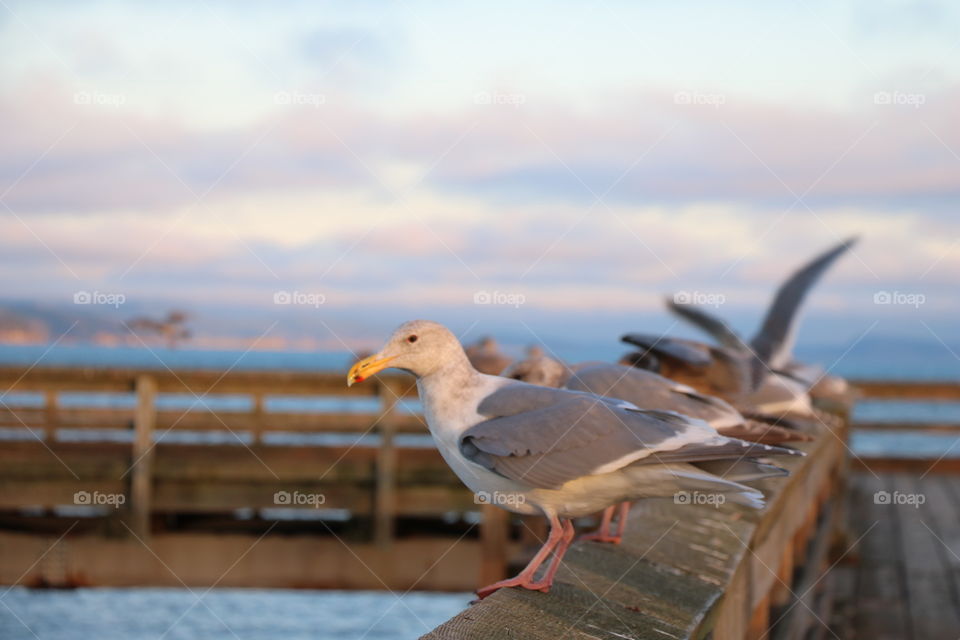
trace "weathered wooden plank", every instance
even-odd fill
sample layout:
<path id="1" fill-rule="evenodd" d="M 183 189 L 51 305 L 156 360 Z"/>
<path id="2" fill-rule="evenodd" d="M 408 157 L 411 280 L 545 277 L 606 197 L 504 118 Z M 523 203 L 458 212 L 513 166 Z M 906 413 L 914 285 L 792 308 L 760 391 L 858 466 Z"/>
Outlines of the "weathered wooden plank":
<path id="1" fill-rule="evenodd" d="M 254 444 L 258 444 L 262 442 L 262 436 L 264 431 L 265 419 L 265 394 L 261 393 L 254 393 L 252 396 L 251 422 L 252 420 L 251 430 L 251 437 Z M 223 419 L 219 416 L 216 416 L 219 421 Z M 230 426 L 225 420 L 224 425 Z M 237 427 L 230 427 L 229 428 L 234 429 Z"/>
<path id="2" fill-rule="evenodd" d="M 192 445 L 159 443 L 154 448 L 154 472 L 157 479 L 172 478 L 206 480 L 230 478 L 270 482 L 279 479 L 314 479 L 325 477 L 342 479 L 361 478 L 371 479 L 377 450 L 368 446 L 327 446 L 323 447 L 247 445 L 238 444 Z M 0 450 L 0 477 L 14 479 L 75 478 L 71 471 L 81 478 L 119 477 L 125 474 L 130 465 L 130 444 L 114 442 L 52 442 L 47 446 L 35 441 L 4 442 Z M 456 479 L 435 448 L 397 448 L 398 481 L 423 483 L 452 481 Z"/>
<path id="3" fill-rule="evenodd" d="M 58 392 L 79 391 L 131 392 L 139 376 L 148 375 L 155 379 L 160 393 L 209 394 L 227 394 L 264 392 L 288 395 L 330 395 L 346 397 L 372 397 L 376 395 L 376 385 L 357 385 L 347 388 L 345 382 L 345 373 L 284 371 L 250 371 L 188 370 L 172 371 L 165 369 L 113 369 L 78 367 L 45 367 L 39 366 L 25 372 L 22 367 L 0 367 L 0 386 L 12 392 L 53 390 Z M 406 398 L 417 394 L 409 376 L 391 375 L 378 375 L 377 379 L 398 381 Z"/>
<path id="4" fill-rule="evenodd" d="M 168 480 L 154 482 L 152 501 L 153 513 L 231 513 L 239 509 L 288 507 L 344 510 L 355 516 L 368 516 L 375 513 L 370 482 L 350 484 L 339 481 L 316 483 L 280 481 L 269 484 L 238 481 L 219 481 L 205 482 Z M 52 508 L 67 505 L 91 506 L 75 496 L 80 492 L 128 496 L 129 483 L 119 479 L 85 480 L 61 479 L 39 483 L 27 480 L 10 480 L 0 483 L 0 510 L 16 510 L 28 507 Z M 399 485 L 396 489 L 395 516 L 439 518 L 451 512 L 477 511 L 472 494 L 460 485 L 452 483 L 448 486 L 426 485 Z M 300 499 L 299 504 L 284 504 L 278 494 L 291 495 L 291 502 Z M 304 497 L 294 498 L 295 493 Z"/>
<path id="5" fill-rule="evenodd" d="M 47 390 L 44 394 L 43 429 L 44 439 L 50 439 L 53 432 L 58 426 L 60 418 L 59 395 L 55 390 Z"/>
<path id="6" fill-rule="evenodd" d="M 483 638 L 487 640 L 503 640 L 521 638 L 532 640 L 580 639 L 587 640 L 625 638 L 640 640 L 659 640 L 682 637 L 682 630 L 671 627 L 658 620 L 629 609 L 605 605 L 601 594 L 579 589 L 567 583 L 560 583 L 552 590 L 550 599 L 537 598 L 537 593 L 518 590 L 504 590 L 473 606 L 467 615 L 457 616 L 429 633 L 423 638 L 458 640 L 464 638 Z M 662 583 L 665 576 L 659 576 Z"/>
<path id="7" fill-rule="evenodd" d="M 378 415 L 369 413 L 323 412 L 303 413 L 264 411 L 261 415 L 254 410 L 250 412 L 193 409 L 189 410 L 157 410 L 156 432 L 161 433 L 172 430 L 217 431 L 231 431 L 243 432 L 260 430 L 264 432 L 289 431 L 295 432 L 310 431 L 341 433 L 374 433 Z M 56 422 L 50 423 L 49 418 L 51 411 L 45 408 L 22 407 L 0 408 L 0 425 L 18 427 L 24 424 L 31 427 L 51 427 L 59 429 L 130 429 L 133 422 L 133 410 L 127 409 L 61 407 L 56 409 Z M 395 417 L 395 433 L 427 433 L 426 425 L 420 415 L 398 412 Z"/>
<path id="8" fill-rule="evenodd" d="M 152 493 L 154 446 L 153 437 L 155 422 L 155 406 L 157 391 L 156 379 L 148 375 L 141 375 L 136 382 L 137 403 L 134 419 L 134 435 L 131 454 L 129 503 L 127 507 L 131 516 L 129 524 L 134 534 L 146 539 L 150 532 L 150 518 L 152 506 Z"/>
<path id="9" fill-rule="evenodd" d="M 478 540 L 469 536 L 452 545 L 449 537 L 432 536 L 397 540 L 388 551 L 368 542 L 349 540 L 332 535 L 267 535 L 261 538 L 260 532 L 225 535 L 214 533 L 168 533 L 156 531 L 145 545 L 131 537 L 121 538 L 82 534 L 67 536 L 54 547 L 63 553 L 70 584 L 100 586 L 207 586 L 216 583 L 223 587 L 373 589 L 401 592 L 411 588 L 442 591 L 468 591 L 474 588 L 481 560 Z M 59 535 L 40 536 L 20 533 L 0 532 L 0 584 L 38 584 L 42 567 L 32 565 L 57 539 Z"/>
<path id="10" fill-rule="evenodd" d="M 773 640 L 802 640 L 809 637 L 835 633 L 829 627 L 829 610 L 827 606 L 827 592 L 828 578 L 822 573 L 829 570 L 829 552 L 840 511 L 839 505 L 840 495 L 826 504 L 819 522 L 814 529 L 808 552 L 799 571 L 799 579 L 790 587 L 791 600 L 782 613 L 778 612 L 773 631 L 770 635 Z"/>
<path id="11" fill-rule="evenodd" d="M 386 546 L 391 543 L 394 533 L 396 498 L 397 450 L 394 442 L 396 410 L 402 391 L 386 381 L 382 381 L 379 386 L 379 394 L 381 405 L 381 414 L 377 426 L 380 442 L 377 452 L 375 475 L 374 496 L 375 513 L 374 518 L 374 541 L 381 546 Z"/>
<path id="12" fill-rule="evenodd" d="M 859 398 L 876 398 L 915 399 L 960 400 L 960 383 L 949 381 L 881 380 L 853 380 L 849 383 L 854 387 Z"/>
<path id="13" fill-rule="evenodd" d="M 745 640 L 760 640 L 767 636 L 770 623 L 770 595 L 768 594 L 757 604 L 749 621 L 747 630 L 745 636 Z"/>
<path id="14" fill-rule="evenodd" d="M 167 483 L 181 483 L 208 486 L 233 482 L 268 487 L 284 483 L 301 483 L 306 486 L 322 483 L 358 483 L 373 489 L 376 450 L 369 447 L 323 447 L 210 445 L 204 446 L 159 444 L 153 450 L 153 479 L 159 489 Z M 82 487 L 86 482 L 112 481 L 126 476 L 130 465 L 130 445 L 121 443 L 50 443 L 48 448 L 40 442 L 5 442 L 0 451 L 0 495 L 4 483 L 32 483 L 41 488 L 47 483 L 71 482 Z M 396 482 L 398 486 L 425 486 L 452 487 L 466 491 L 435 449 L 398 448 L 397 453 Z M 30 505 L 36 496 L 25 495 L 19 505 Z"/>
<path id="15" fill-rule="evenodd" d="M 919 487 L 919 491 L 928 497 L 924 521 L 936 534 L 942 564 L 954 603 L 954 609 L 960 612 L 960 485 L 957 480 L 943 476 L 929 475 L 924 478 L 915 480 Z"/>
<path id="16" fill-rule="evenodd" d="M 876 496 L 887 489 L 884 479 L 868 473 L 852 475 L 850 498 L 850 528 L 855 540 L 859 539 L 857 550 L 860 562 L 857 580 L 854 623 L 858 637 L 867 640 L 901 640 L 909 637 L 909 615 L 906 605 L 908 595 L 901 577 L 903 568 L 900 561 L 898 540 L 894 518 L 884 505 L 876 505 Z"/>
<path id="17" fill-rule="evenodd" d="M 953 433 L 960 432 L 960 423 L 938 422 L 889 422 L 867 421 L 860 421 L 852 423 L 851 428 L 858 431 L 900 431 L 914 433 Z"/>
<path id="18" fill-rule="evenodd" d="M 952 508 L 952 502 L 937 493 L 924 491 L 915 477 L 905 474 L 890 474 L 887 488 L 891 498 L 888 509 L 896 515 L 900 541 L 900 553 L 905 560 L 905 576 L 913 637 L 934 640 L 956 640 L 960 635 L 960 610 L 946 559 L 947 551 L 933 528 L 937 526 L 933 513 Z"/>
<path id="19" fill-rule="evenodd" d="M 857 571 L 857 567 L 850 562 L 842 562 L 832 568 L 825 580 L 832 594 L 832 601 L 830 605 L 830 617 L 826 620 L 832 633 L 823 628 L 822 638 L 830 638 L 853 639 L 858 637 L 855 630 Z"/>
<path id="20" fill-rule="evenodd" d="M 960 473 L 960 458 L 954 457 L 946 457 L 936 460 L 931 460 L 927 458 L 899 457 L 886 456 L 882 457 L 857 457 L 850 460 L 852 471 L 881 474 L 895 472 L 919 475 L 930 473 L 939 474 L 955 474 Z"/>
<path id="21" fill-rule="evenodd" d="M 491 504 L 483 504 L 481 510 L 482 518 L 480 526 L 480 537 L 482 558 L 478 580 L 477 588 L 501 580 L 505 578 L 508 564 L 508 548 L 510 525 L 510 513 Z"/>

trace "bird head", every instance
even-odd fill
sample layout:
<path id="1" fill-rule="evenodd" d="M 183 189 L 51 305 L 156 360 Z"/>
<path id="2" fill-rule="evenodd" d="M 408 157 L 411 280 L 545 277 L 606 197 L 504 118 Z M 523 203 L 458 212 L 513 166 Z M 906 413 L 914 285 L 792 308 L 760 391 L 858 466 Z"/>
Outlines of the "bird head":
<path id="1" fill-rule="evenodd" d="M 466 360 L 461 344 L 449 330 L 437 323 L 424 320 L 413 320 L 405 323 L 396 329 L 380 350 L 372 355 L 357 362 L 350 370 L 347 377 L 347 386 L 365 380 L 383 369 L 394 368 L 406 371 L 418 377 L 423 377 L 431 374 L 456 360 Z"/>

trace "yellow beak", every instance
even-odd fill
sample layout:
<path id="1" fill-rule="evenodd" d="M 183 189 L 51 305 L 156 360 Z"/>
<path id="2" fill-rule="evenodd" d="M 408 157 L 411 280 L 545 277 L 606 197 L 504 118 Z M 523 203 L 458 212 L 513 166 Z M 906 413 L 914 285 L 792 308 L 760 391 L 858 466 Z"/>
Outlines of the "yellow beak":
<path id="1" fill-rule="evenodd" d="M 357 362 L 349 371 L 347 377 L 347 387 L 351 386 L 357 382 L 362 382 L 371 376 L 388 367 L 390 362 L 396 357 L 380 357 L 378 353 Z"/>

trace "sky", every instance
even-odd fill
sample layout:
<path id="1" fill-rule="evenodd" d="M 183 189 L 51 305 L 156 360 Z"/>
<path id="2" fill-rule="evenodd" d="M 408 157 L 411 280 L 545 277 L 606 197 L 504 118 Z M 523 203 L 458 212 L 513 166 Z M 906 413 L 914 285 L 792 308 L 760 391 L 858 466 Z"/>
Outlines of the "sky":
<path id="1" fill-rule="evenodd" d="M 422 316 L 448 322 L 463 334 L 501 332 L 532 341 L 674 326 L 663 310 L 663 295 L 683 292 L 715 308 L 745 333 L 753 330 L 775 286 L 804 260 L 854 234 L 861 239 L 808 301 L 810 339 L 850 343 L 875 333 L 954 344 L 960 267 L 960 6 L 951 2 L 621 2 L 461 3 L 49 2 L 1 1 L 0 8 L 0 301 L 24 301 L 86 313 L 73 296 L 87 291 L 100 312 L 121 317 L 139 309 L 185 308 L 196 313 L 202 332 L 313 331 L 326 346 L 366 344 L 405 319 Z"/>

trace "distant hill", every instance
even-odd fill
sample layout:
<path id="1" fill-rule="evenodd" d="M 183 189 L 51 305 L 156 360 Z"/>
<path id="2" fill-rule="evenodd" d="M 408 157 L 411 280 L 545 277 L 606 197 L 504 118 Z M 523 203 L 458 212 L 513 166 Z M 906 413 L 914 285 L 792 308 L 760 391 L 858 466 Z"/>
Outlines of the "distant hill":
<path id="1" fill-rule="evenodd" d="M 59 338 L 65 342 L 92 342 L 105 335 L 120 336 L 128 331 L 122 326 L 123 312 L 112 309 L 105 311 L 100 308 L 83 307 L 79 305 L 66 307 L 57 307 L 28 302 L 5 302 L 0 305 L 0 343 L 10 343 L 23 344 L 52 342 Z"/>
<path id="2" fill-rule="evenodd" d="M 50 334 L 48 325 L 42 319 L 21 314 L 8 309 L 0 308 L 0 342 L 4 343 L 27 344 L 32 344 L 48 342 Z"/>

